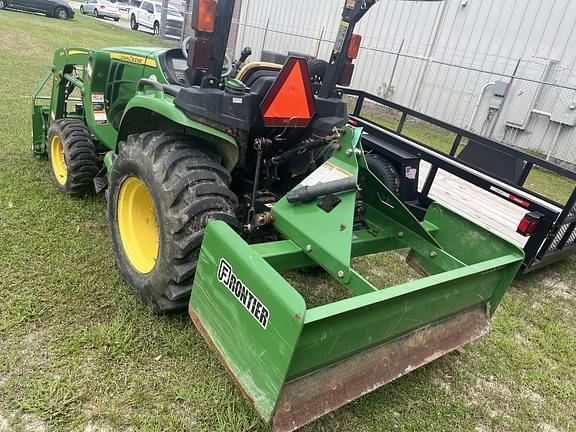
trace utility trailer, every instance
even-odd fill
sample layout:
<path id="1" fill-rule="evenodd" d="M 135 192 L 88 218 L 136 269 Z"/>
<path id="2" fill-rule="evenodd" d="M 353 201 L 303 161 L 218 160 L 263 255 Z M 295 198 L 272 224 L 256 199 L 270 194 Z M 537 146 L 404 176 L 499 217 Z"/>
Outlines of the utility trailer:
<path id="1" fill-rule="evenodd" d="M 398 104 L 360 90 L 342 88 L 343 93 L 354 100 L 350 123 L 364 128 L 363 142 L 364 149 L 382 155 L 392 161 L 398 171 L 400 182 L 400 198 L 418 218 L 422 218 L 432 202 L 439 202 L 465 216 L 523 248 L 525 257 L 520 273 L 526 273 L 558 261 L 576 253 L 576 172 L 518 149 L 504 145 Z M 574 188 L 565 203 L 559 203 L 528 188 L 525 183 L 533 169 L 543 169 L 563 178 L 574 182 Z M 450 133 L 454 138 L 451 148 L 445 153 L 406 135 L 405 126 L 410 119 L 421 121 Z M 379 110 L 383 108 L 397 117 L 397 127 L 393 129 L 382 124 L 374 113 L 375 108 Z"/>

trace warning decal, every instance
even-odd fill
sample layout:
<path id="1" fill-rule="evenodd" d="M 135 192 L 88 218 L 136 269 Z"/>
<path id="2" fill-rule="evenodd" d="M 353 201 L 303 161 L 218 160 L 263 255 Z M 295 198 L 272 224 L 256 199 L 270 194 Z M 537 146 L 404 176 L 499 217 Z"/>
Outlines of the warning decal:
<path id="1" fill-rule="evenodd" d="M 340 25 L 335 44 L 335 47 L 333 51 L 334 53 L 338 53 L 342 51 L 348 30 L 349 26 L 349 23 L 342 21 Z"/>
<path id="2" fill-rule="evenodd" d="M 101 104 L 101 107 L 103 110 L 104 106 L 104 94 L 102 93 L 92 93 L 92 97 L 91 97 L 93 105 L 97 104 Z"/>
<path id="3" fill-rule="evenodd" d="M 312 186 L 321 183 L 325 183 L 330 182 L 336 180 L 344 179 L 352 176 L 351 173 L 329 162 L 325 162 L 324 164 L 314 171 L 314 172 L 301 182 L 301 186 Z"/>
<path id="4" fill-rule="evenodd" d="M 93 114 L 96 124 L 107 124 L 107 116 L 105 110 L 105 101 L 103 93 L 92 93 L 91 97 Z"/>
<path id="5" fill-rule="evenodd" d="M 96 123 L 99 124 L 103 124 L 107 123 L 107 116 L 105 112 L 103 111 L 95 111 L 94 114 L 94 118 Z"/>

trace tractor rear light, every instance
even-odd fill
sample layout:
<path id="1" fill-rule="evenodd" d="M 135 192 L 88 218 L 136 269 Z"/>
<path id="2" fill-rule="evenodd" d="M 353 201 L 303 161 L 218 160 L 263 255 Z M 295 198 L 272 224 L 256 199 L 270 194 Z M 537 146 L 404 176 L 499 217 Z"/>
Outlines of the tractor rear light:
<path id="1" fill-rule="evenodd" d="M 353 34 L 350 41 L 347 53 L 347 57 L 351 60 L 357 59 L 359 54 L 360 47 L 362 39 L 362 36 L 357 34 Z"/>
<path id="2" fill-rule="evenodd" d="M 538 212 L 531 212 L 526 214 L 519 224 L 517 230 L 518 233 L 524 236 L 530 236 L 534 234 L 538 228 L 543 217 L 545 216 Z"/>
<path id="3" fill-rule="evenodd" d="M 207 70 L 210 64 L 212 53 L 212 46 L 213 44 L 211 39 L 203 38 L 196 38 L 191 41 L 191 46 L 192 49 L 190 57 L 190 65 L 193 69 L 202 70 Z"/>
<path id="4" fill-rule="evenodd" d="M 192 28 L 198 32 L 213 33 L 215 28 L 216 15 L 217 11 L 217 0 L 196 0 L 194 3 L 192 19 Z"/>
<path id="5" fill-rule="evenodd" d="M 340 77 L 338 81 L 338 84 L 342 86 L 350 86 L 352 79 L 354 71 L 354 64 L 350 63 L 346 63 L 348 64 L 343 65 L 342 71 Z"/>
<path id="6" fill-rule="evenodd" d="M 290 57 L 282 69 L 262 102 L 260 107 L 265 127 L 307 127 L 316 112 L 315 102 L 310 80 L 307 61 L 302 58 Z"/>

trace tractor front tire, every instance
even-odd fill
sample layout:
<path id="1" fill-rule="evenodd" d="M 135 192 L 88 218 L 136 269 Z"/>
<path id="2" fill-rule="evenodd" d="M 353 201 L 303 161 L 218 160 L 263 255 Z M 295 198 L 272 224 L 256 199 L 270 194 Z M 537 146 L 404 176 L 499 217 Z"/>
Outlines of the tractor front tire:
<path id="1" fill-rule="evenodd" d="M 48 133 L 48 156 L 53 180 L 56 188 L 62 192 L 72 195 L 80 195 L 94 192 L 94 186 L 93 181 L 99 170 L 99 162 L 90 132 L 84 123 L 78 120 L 70 119 L 61 119 L 54 121 Z"/>
<path id="2" fill-rule="evenodd" d="M 111 170 L 107 195 L 110 234 L 116 262 L 124 279 L 147 306 L 154 312 L 159 314 L 185 309 L 188 304 L 200 249 L 205 229 L 211 220 L 223 220 L 234 226 L 238 224 L 235 214 L 238 203 L 237 197 L 228 189 L 232 178 L 229 173 L 221 164 L 220 158 L 189 137 L 177 133 L 159 132 L 148 132 L 138 135 L 132 135 L 119 145 L 119 152 Z"/>

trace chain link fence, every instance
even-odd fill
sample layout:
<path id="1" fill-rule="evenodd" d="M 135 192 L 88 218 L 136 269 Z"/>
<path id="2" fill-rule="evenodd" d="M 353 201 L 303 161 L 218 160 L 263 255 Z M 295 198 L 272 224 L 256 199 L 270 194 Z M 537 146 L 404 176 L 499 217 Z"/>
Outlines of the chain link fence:
<path id="1" fill-rule="evenodd" d="M 541 30 L 550 34 L 549 53 L 543 51 L 544 42 L 540 40 L 531 53 L 528 31 L 539 31 L 537 13 L 544 14 L 542 6 L 528 0 L 535 10 L 534 19 L 514 5 L 519 16 L 517 24 L 509 17 L 508 28 L 489 29 L 487 22 L 498 13 L 497 2 L 474 2 L 476 9 L 462 10 L 464 2 L 451 0 L 443 2 L 397 2 L 381 1 L 379 15 L 369 15 L 366 23 L 359 30 L 364 38 L 352 86 L 361 89 L 500 142 L 538 155 L 546 159 L 572 168 L 576 168 L 576 51 L 576 41 L 568 21 L 552 29 L 553 16 L 547 16 L 547 27 Z M 254 53 L 252 60 L 271 59 L 276 54 L 295 54 L 328 59 L 335 39 L 342 1 L 330 0 L 314 6 L 299 0 L 292 1 L 291 7 L 280 11 L 281 3 L 275 0 L 244 0 L 242 12 L 237 15 L 236 55 L 245 46 L 250 46 Z M 566 14 L 576 16 L 576 4 L 566 6 Z M 464 20 L 464 12 L 469 22 L 458 24 L 458 20 Z M 414 26 L 408 33 L 400 27 Z M 483 30 L 484 35 L 466 36 Z M 486 15 L 486 22 L 475 16 Z"/>
<path id="2" fill-rule="evenodd" d="M 527 60 L 517 59 L 513 74 L 499 74 L 453 64 L 435 64 L 431 65 L 415 99 L 414 108 L 507 145 L 523 149 L 554 162 L 576 167 L 576 144 L 574 144 L 576 119 L 576 88 L 566 83 L 576 78 L 565 71 L 559 71 L 555 62 L 532 59 Z"/>
<path id="3" fill-rule="evenodd" d="M 451 21 L 450 9 L 455 7 L 455 1 L 445 0 L 444 4 L 412 2 L 408 13 L 401 10 L 397 2 L 388 0 L 382 15 L 396 16 L 400 24 L 419 23 L 424 30 L 401 34 L 398 28 L 382 28 L 375 32 L 379 17 L 360 30 L 366 33 L 352 86 L 359 88 L 513 147 L 531 152 L 556 163 L 576 169 L 576 51 L 570 60 L 551 55 L 529 55 L 526 42 L 517 56 L 509 54 L 519 50 L 511 48 L 506 55 L 501 54 L 507 38 L 514 38 L 512 44 L 523 45 L 520 27 L 526 19 L 523 15 L 516 31 L 502 29 L 503 34 L 491 33 L 475 17 L 471 27 L 488 32 L 485 37 L 470 38 L 464 43 L 452 43 L 465 37 L 467 31 L 464 25 L 459 28 L 455 25 L 456 17 Z M 251 60 L 275 60 L 289 54 L 328 59 L 336 36 L 341 0 L 328 0 L 311 8 L 300 0 L 294 0 L 292 7 L 280 11 L 278 0 L 238 0 L 229 41 L 229 57 L 237 57 L 244 46 L 250 46 L 254 53 Z M 162 33 L 177 43 L 191 34 L 191 0 L 180 6 L 184 23 L 164 22 Z M 563 53 L 570 52 L 572 32 L 563 40 L 556 28 L 551 45 L 563 43 Z M 487 16 L 496 12 L 491 3 Z M 536 30 L 536 21 L 530 21 L 531 29 Z M 492 48 L 499 43 L 498 50 Z M 576 17 L 576 3 L 573 13 Z"/>

